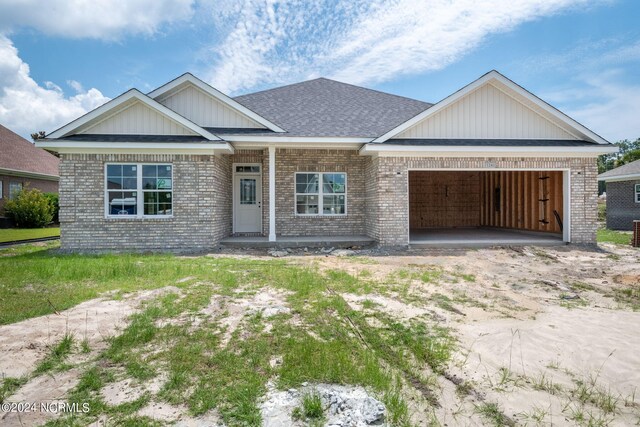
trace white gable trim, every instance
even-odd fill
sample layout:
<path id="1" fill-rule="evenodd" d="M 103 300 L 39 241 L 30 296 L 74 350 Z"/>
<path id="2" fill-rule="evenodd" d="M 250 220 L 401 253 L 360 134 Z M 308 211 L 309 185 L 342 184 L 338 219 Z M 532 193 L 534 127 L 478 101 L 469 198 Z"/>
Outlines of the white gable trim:
<path id="1" fill-rule="evenodd" d="M 219 154 L 234 154 L 234 147 L 225 142 L 166 143 L 158 142 L 93 142 L 89 143 L 81 141 L 49 140 L 37 140 L 36 146 L 45 150 L 60 153 L 71 153 L 116 154 L 124 153 L 131 154 L 202 154 L 206 155 Z"/>
<path id="2" fill-rule="evenodd" d="M 640 173 L 635 173 L 631 174 L 621 175 L 606 177 L 597 177 L 598 181 L 612 182 L 623 181 L 633 180 L 640 179 Z"/>
<path id="3" fill-rule="evenodd" d="M 130 89 L 130 90 L 86 114 L 49 134 L 47 138 L 51 139 L 60 138 L 74 133 L 79 129 L 88 125 L 104 116 L 111 116 L 110 112 L 127 103 L 136 100 L 185 127 L 195 133 L 213 141 L 221 139 L 180 115 L 140 92 L 136 89 Z M 113 114 L 123 111 L 119 110 Z"/>
<path id="4" fill-rule="evenodd" d="M 181 76 L 158 88 L 149 93 L 148 96 L 154 99 L 160 98 L 164 95 L 169 93 L 184 84 L 189 83 L 221 102 L 225 104 L 239 113 L 275 132 L 281 133 L 286 131 L 268 120 L 242 105 L 236 101 L 194 76 L 190 73 L 186 73 Z"/>
<path id="5" fill-rule="evenodd" d="M 359 151 L 360 155 L 369 155 L 385 157 L 596 157 L 602 154 L 616 153 L 619 147 L 613 146 L 604 146 L 600 145 L 571 147 L 561 146 L 528 147 L 518 146 L 418 146 L 383 144 L 366 144 Z"/>
<path id="6" fill-rule="evenodd" d="M 496 71 L 492 70 L 478 79 L 442 100 L 426 110 L 374 140 L 375 143 L 382 143 L 404 131 L 416 124 L 434 115 L 474 91 L 480 87 L 493 81 L 497 81 L 519 95 L 525 98 L 541 109 L 567 126 L 566 131 L 572 134 L 584 135 L 584 138 L 599 144 L 610 144 L 605 139 L 595 133 L 549 104 L 539 98 Z"/>

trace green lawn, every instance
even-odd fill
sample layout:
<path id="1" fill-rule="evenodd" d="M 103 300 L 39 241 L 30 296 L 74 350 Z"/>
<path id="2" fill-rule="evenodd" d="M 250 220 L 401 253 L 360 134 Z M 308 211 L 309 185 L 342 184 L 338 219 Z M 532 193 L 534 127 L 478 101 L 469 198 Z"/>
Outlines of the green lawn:
<path id="1" fill-rule="evenodd" d="M 0 229 L 0 243 L 8 242 L 12 241 L 21 240 L 60 236 L 60 227 L 50 227 L 48 228 L 26 229 L 17 229 L 13 228 L 7 229 Z"/>
<path id="2" fill-rule="evenodd" d="M 631 242 L 632 234 L 631 232 L 619 231 L 610 230 L 605 228 L 602 228 L 597 231 L 597 241 L 600 243 L 606 242 L 607 243 L 613 243 L 623 245 L 629 245 Z"/>

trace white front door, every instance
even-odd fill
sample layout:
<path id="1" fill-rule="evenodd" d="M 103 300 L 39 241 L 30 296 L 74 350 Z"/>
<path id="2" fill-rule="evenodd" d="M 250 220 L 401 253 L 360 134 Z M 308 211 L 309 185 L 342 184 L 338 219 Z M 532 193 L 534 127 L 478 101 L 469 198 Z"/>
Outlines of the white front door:
<path id="1" fill-rule="evenodd" d="M 234 199 L 234 232 L 241 233 L 250 233 L 261 232 L 262 207 L 261 188 L 261 175 L 254 173 L 235 173 L 234 178 L 234 189 L 233 193 Z"/>

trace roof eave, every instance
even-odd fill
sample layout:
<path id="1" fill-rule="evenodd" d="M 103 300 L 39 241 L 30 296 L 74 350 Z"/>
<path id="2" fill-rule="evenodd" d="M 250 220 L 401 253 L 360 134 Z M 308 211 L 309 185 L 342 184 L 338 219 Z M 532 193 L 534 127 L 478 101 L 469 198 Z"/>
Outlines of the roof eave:
<path id="1" fill-rule="evenodd" d="M 635 173 L 622 175 L 608 176 L 598 176 L 598 181 L 610 182 L 623 181 L 636 180 L 640 180 L 640 171 L 639 173 Z"/>
<path id="2" fill-rule="evenodd" d="M 202 154 L 206 155 L 217 154 L 233 154 L 235 151 L 232 145 L 224 141 L 190 142 L 128 142 L 124 141 L 118 142 L 97 142 L 75 141 L 47 140 L 39 140 L 35 145 L 48 151 L 65 154 L 86 153 L 90 154 L 113 153 L 142 154 Z"/>
<path id="3" fill-rule="evenodd" d="M 4 175 L 15 176 L 53 181 L 59 181 L 59 177 L 58 175 L 36 172 L 0 167 L 0 174 Z"/>
<path id="4" fill-rule="evenodd" d="M 606 146 L 595 144 L 591 147 L 589 146 L 573 147 L 559 146 L 555 147 L 551 146 L 538 147 L 534 146 L 450 146 L 443 145 L 439 146 L 389 145 L 372 143 L 364 145 L 360 150 L 360 155 L 412 156 L 410 155 L 421 156 L 448 155 L 471 157 L 477 157 L 486 155 L 493 156 L 499 155 L 504 156 L 545 157 L 595 157 L 604 154 L 614 153 L 618 151 L 618 147 L 612 145 Z"/>

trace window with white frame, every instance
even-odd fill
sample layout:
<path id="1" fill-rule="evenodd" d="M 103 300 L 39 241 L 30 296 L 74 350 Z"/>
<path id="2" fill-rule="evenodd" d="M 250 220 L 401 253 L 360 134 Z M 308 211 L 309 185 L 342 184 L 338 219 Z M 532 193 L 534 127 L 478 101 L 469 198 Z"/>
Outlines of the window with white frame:
<path id="1" fill-rule="evenodd" d="M 173 190 L 172 165 L 168 164 L 106 164 L 106 216 L 123 216 L 146 217 L 172 216 L 172 196 Z"/>
<path id="2" fill-rule="evenodd" d="M 636 203 L 640 203 L 640 184 L 635 184 L 635 201 Z"/>
<path id="3" fill-rule="evenodd" d="M 295 174 L 295 186 L 296 214 L 301 215 L 342 215 L 346 214 L 346 173 L 313 173 L 301 172 Z"/>
<path id="4" fill-rule="evenodd" d="M 17 182 L 11 181 L 9 185 L 9 198 L 11 199 L 15 198 L 20 191 L 22 191 L 23 187 L 23 186 L 22 182 Z"/>
<path id="5" fill-rule="evenodd" d="M 0 199 L 4 198 L 3 197 L 3 182 L 4 181 L 0 180 Z"/>

